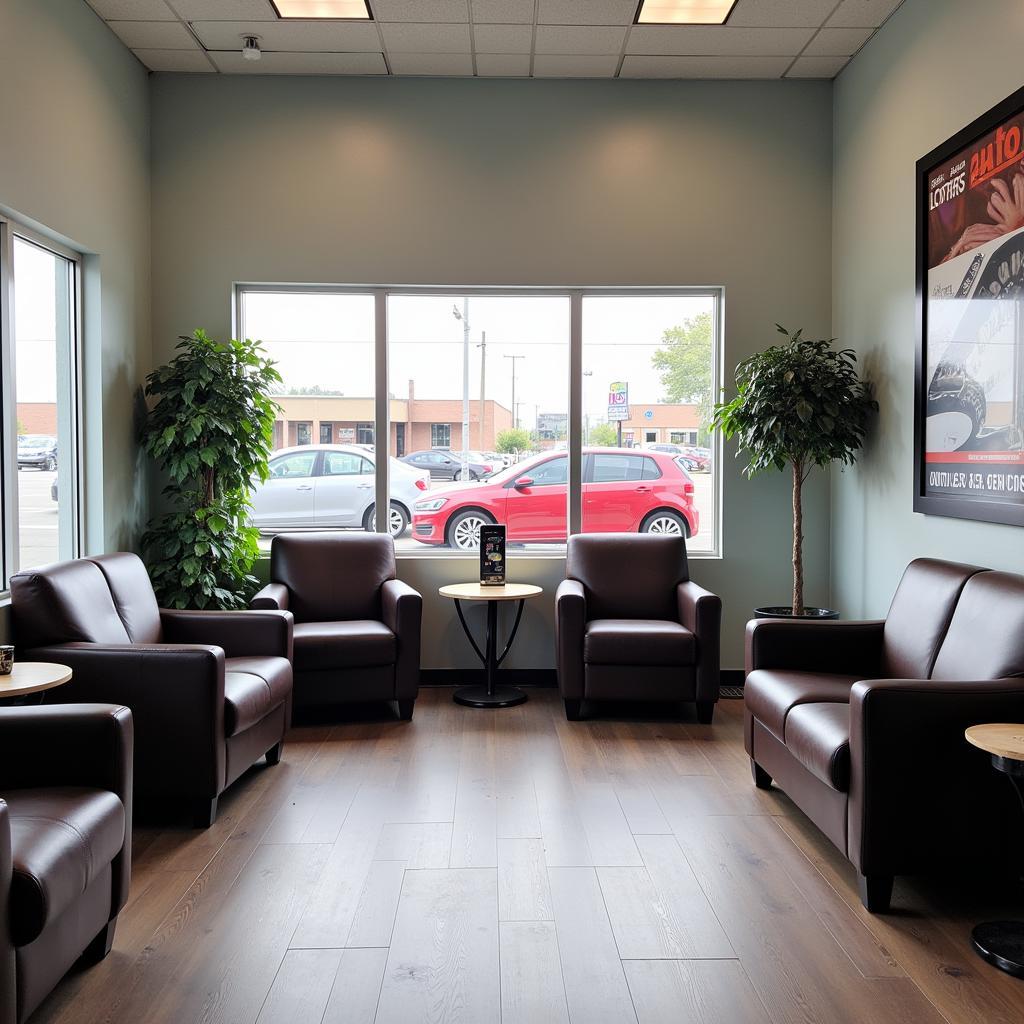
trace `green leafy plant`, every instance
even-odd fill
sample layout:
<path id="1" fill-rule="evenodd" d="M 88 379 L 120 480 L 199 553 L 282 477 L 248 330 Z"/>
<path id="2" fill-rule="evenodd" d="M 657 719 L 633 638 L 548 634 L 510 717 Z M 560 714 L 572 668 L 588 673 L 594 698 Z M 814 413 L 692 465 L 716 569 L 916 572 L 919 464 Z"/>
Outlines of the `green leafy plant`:
<path id="1" fill-rule="evenodd" d="M 197 329 L 191 337 L 182 336 L 174 359 L 147 376 L 146 396 L 156 400 L 148 415 L 144 432 L 144 446 L 170 480 L 163 492 L 175 507 L 152 523 L 142 539 L 144 555 L 159 602 L 168 608 L 243 608 L 259 583 L 250 571 L 258 553 L 258 531 L 248 525 L 252 480 L 266 480 L 277 406 L 267 395 L 282 379 L 258 343 L 248 340 L 219 343 Z"/>
<path id="2" fill-rule="evenodd" d="M 618 433 L 615 425 L 608 423 L 599 423 L 590 428 L 588 439 L 588 444 L 592 446 L 607 447 L 615 447 L 618 443 Z"/>
<path id="3" fill-rule="evenodd" d="M 499 432 L 495 440 L 496 450 L 500 453 L 514 453 L 529 448 L 531 444 L 529 431 L 521 428 L 511 428 Z"/>
<path id="4" fill-rule="evenodd" d="M 855 352 L 850 349 L 836 350 L 832 346 L 833 339 L 805 340 L 800 329 L 792 334 L 776 323 L 777 330 L 788 338 L 788 343 L 768 348 L 740 363 L 735 372 L 736 398 L 715 405 L 711 427 L 739 440 L 739 453 L 749 458 L 743 473 L 749 477 L 766 469 L 792 467 L 793 539 L 793 615 L 803 613 L 802 486 L 813 466 L 825 467 L 835 461 L 852 465 L 863 443 L 870 414 L 878 409 L 869 385 L 857 377 Z"/>

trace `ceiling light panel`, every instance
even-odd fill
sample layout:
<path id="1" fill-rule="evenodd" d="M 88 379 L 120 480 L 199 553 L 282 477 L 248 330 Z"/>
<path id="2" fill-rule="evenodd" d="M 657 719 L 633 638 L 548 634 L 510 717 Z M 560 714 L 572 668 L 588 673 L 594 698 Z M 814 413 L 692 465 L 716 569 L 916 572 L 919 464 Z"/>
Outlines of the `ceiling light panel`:
<path id="1" fill-rule="evenodd" d="M 737 0 L 643 0 L 637 19 L 638 24 L 662 24 L 719 25 L 725 22 L 734 5 Z"/>
<path id="2" fill-rule="evenodd" d="M 370 13 L 366 0 L 271 0 L 282 19 L 296 18 L 301 19 L 369 19 Z"/>

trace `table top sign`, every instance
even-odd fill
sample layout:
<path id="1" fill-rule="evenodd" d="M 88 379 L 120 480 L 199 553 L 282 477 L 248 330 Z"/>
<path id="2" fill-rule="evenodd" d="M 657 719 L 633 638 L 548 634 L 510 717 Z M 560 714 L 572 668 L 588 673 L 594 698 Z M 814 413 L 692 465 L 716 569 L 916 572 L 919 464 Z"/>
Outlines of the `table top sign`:
<path id="1" fill-rule="evenodd" d="M 502 525 L 483 525 L 480 529 L 480 585 L 485 586 L 504 586 L 506 579 L 506 528 Z"/>

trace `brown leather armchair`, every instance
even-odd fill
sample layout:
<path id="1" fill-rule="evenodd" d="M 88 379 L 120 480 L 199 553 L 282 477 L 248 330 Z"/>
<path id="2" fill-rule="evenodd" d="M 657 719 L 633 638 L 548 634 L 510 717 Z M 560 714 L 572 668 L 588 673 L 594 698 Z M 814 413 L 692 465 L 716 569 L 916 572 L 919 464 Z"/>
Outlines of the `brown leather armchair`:
<path id="1" fill-rule="evenodd" d="M 127 900 L 130 881 L 132 809 L 132 716 L 127 708 L 102 705 L 61 705 L 0 709 L 0 1024 L 22 1024 L 76 960 L 88 963 L 102 959 L 111 949 L 117 917 Z"/>
<path id="2" fill-rule="evenodd" d="M 197 827 L 209 826 L 216 817 L 218 795 L 264 754 L 269 764 L 277 764 L 290 720 L 292 617 L 280 612 L 171 611 L 159 609 L 145 567 L 136 554 L 120 553 L 75 560 L 15 574 L 10 581 L 15 639 L 24 658 L 70 665 L 74 677 L 59 690 L 62 701 L 123 703 L 132 709 L 136 729 L 135 792 L 141 797 L 189 800 Z"/>
<path id="3" fill-rule="evenodd" d="M 977 856 L 1004 823 L 1018 821 L 1012 793 L 994 778 L 988 757 L 965 742 L 964 729 L 977 723 L 1024 720 L 1024 577 L 931 559 L 920 559 L 908 565 L 885 620 L 860 622 L 753 621 L 747 626 L 745 743 L 757 787 L 768 788 L 774 780 L 856 867 L 864 906 L 875 913 L 889 908 L 894 876 L 947 868 Z"/>
<path id="4" fill-rule="evenodd" d="M 395 702 L 400 719 L 411 720 L 419 686 L 422 598 L 415 590 L 397 579 L 393 538 L 387 535 L 326 532 L 274 536 L 271 548 L 270 583 L 255 596 L 250 606 L 257 609 L 288 609 L 294 616 L 295 701 L 297 705 L 330 705 L 361 701 L 386 700 Z"/>
<path id="5" fill-rule="evenodd" d="M 684 537 L 663 535 L 604 534 L 572 536 L 567 547 L 566 577 L 556 592 L 556 638 L 558 681 L 568 720 L 580 718 L 583 700 L 638 700 L 696 702 L 698 721 L 710 724 L 719 692 L 721 599 L 689 581 Z"/>

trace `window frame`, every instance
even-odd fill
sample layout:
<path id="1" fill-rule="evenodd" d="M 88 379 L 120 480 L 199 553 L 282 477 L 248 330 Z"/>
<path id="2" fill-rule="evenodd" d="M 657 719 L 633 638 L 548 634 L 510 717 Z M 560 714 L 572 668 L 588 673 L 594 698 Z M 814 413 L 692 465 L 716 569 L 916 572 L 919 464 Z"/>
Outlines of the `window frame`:
<path id="1" fill-rule="evenodd" d="M 583 475 L 583 301 L 584 297 L 706 297 L 713 303 L 714 342 L 712 356 L 712 394 L 719 395 L 724 379 L 725 321 L 725 288 L 719 285 L 697 286 L 569 286 L 565 287 L 368 285 L 318 283 L 314 284 L 237 281 L 233 285 L 232 326 L 235 337 L 245 333 L 244 296 L 249 293 L 372 294 L 375 299 L 374 364 L 375 437 L 390 438 L 387 315 L 387 300 L 392 296 L 491 297 L 566 297 L 570 304 L 568 426 L 567 536 L 582 533 Z M 688 559 L 724 559 L 722 436 L 716 433 L 710 438 L 713 472 L 711 499 L 715 533 L 709 550 L 688 551 Z M 375 501 L 378 507 L 390 507 L 390 487 L 388 459 L 383 459 L 377 467 Z M 477 557 L 459 555 L 447 550 L 397 551 L 398 558 L 444 558 Z M 523 557 L 564 559 L 564 548 L 547 552 L 531 552 Z M 387 533 L 388 523 L 379 519 L 376 532 Z"/>
<path id="2" fill-rule="evenodd" d="M 431 449 L 440 448 L 450 448 L 451 444 L 451 423 L 431 423 Z M 447 436 L 447 442 L 442 444 L 436 438 L 439 428 L 444 428 Z"/>
<path id="3" fill-rule="evenodd" d="M 9 597 L 9 577 L 22 567 L 18 564 L 19 540 L 19 520 L 17 453 L 17 392 L 14 326 L 14 295 L 15 289 L 14 244 L 16 237 L 67 261 L 70 316 L 68 391 L 71 452 L 67 459 L 70 495 L 61 499 L 68 502 L 71 519 L 69 559 L 80 556 L 85 528 L 83 418 L 83 335 L 84 323 L 83 254 L 0 212 L 0 507 L 0 599 Z"/>

